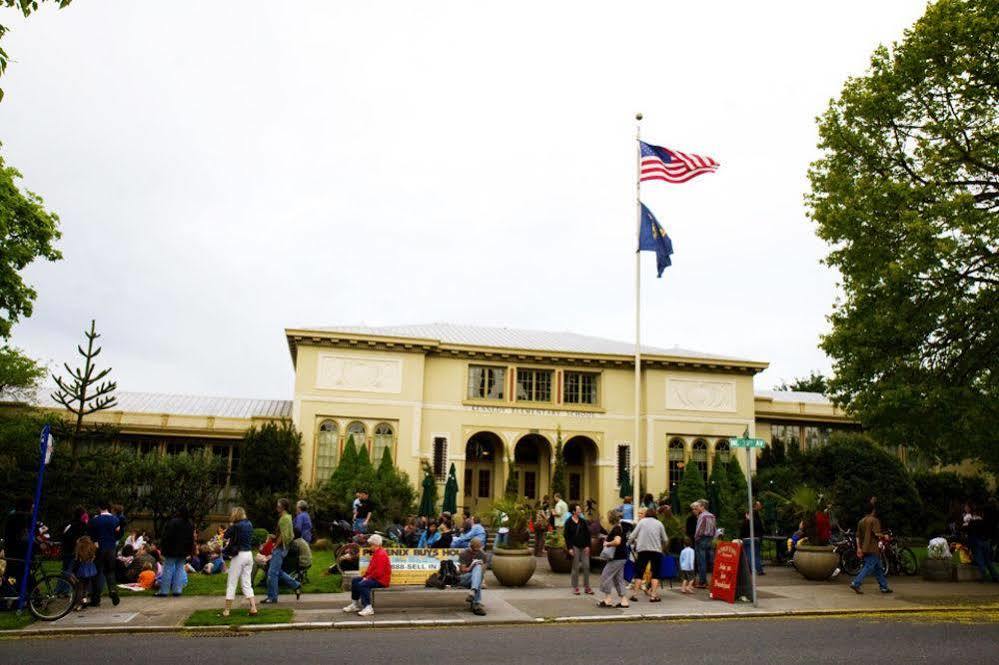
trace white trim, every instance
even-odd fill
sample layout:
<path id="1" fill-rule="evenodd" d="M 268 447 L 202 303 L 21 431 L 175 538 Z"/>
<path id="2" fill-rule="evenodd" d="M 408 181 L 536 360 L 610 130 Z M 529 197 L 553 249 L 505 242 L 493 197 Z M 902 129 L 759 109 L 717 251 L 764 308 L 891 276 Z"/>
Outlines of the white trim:
<path id="1" fill-rule="evenodd" d="M 413 410 L 411 444 L 411 456 L 419 458 L 421 453 L 420 446 L 422 430 L 422 409 L 414 405 Z"/>

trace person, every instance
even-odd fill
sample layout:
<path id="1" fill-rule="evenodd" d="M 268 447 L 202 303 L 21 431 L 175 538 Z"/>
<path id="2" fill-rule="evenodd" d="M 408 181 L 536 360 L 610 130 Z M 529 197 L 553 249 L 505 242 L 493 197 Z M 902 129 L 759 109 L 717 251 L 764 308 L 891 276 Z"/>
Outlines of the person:
<path id="1" fill-rule="evenodd" d="M 611 527 L 604 542 L 604 547 L 614 547 L 614 553 L 611 559 L 606 562 L 601 574 L 600 588 L 605 597 L 598 603 L 598 607 L 618 607 L 625 608 L 629 606 L 627 595 L 627 585 L 624 579 L 624 568 L 628 555 L 628 547 L 625 541 L 621 521 L 620 513 L 616 510 L 612 510 L 607 513 L 608 522 Z M 612 597 L 616 591 L 617 601 Z"/>
<path id="2" fill-rule="evenodd" d="M 461 526 L 461 534 L 465 533 L 472 529 L 473 523 L 472 515 L 469 509 L 463 509 L 463 514 Z"/>
<path id="3" fill-rule="evenodd" d="M 414 548 L 418 547 L 421 540 L 421 535 L 418 530 L 415 521 L 411 518 L 409 518 L 403 528 L 400 538 L 400 543 L 407 548 Z"/>
<path id="4" fill-rule="evenodd" d="M 96 590 L 98 594 L 101 590 L 96 587 L 97 569 L 95 562 L 98 547 L 88 535 L 81 535 L 74 544 L 74 560 L 70 571 L 75 579 L 77 601 L 76 610 L 81 611 L 88 604 L 90 597 Z"/>
<path id="5" fill-rule="evenodd" d="M 698 581 L 694 588 L 707 588 L 707 573 L 712 570 L 714 555 L 713 542 L 717 534 L 717 524 L 715 516 L 708 509 L 708 501 L 701 499 L 690 505 L 697 517 L 693 543 L 694 541 L 698 572 Z"/>
<path id="6" fill-rule="evenodd" d="M 651 568 L 651 579 L 650 602 L 660 602 L 661 598 L 659 594 L 660 578 L 663 552 L 667 549 L 669 540 L 663 525 L 656 517 L 654 511 L 646 511 L 628 537 L 628 543 L 633 546 L 636 552 L 635 575 L 633 582 L 636 590 L 642 582 L 646 570 Z M 631 599 L 638 601 L 637 595 L 633 592 Z"/>
<path id="7" fill-rule="evenodd" d="M 417 543 L 417 548 L 433 548 L 440 539 L 441 535 L 438 531 L 438 527 L 436 522 L 428 522 L 426 529 L 421 535 Z"/>
<path id="8" fill-rule="evenodd" d="M 472 524 L 470 528 L 459 536 L 452 538 L 450 547 L 454 549 L 462 549 L 468 546 L 473 538 L 479 538 L 482 543 L 487 542 L 487 535 L 485 530 L 481 523 L 481 518 L 477 515 L 473 515 L 471 519 Z"/>
<path id="9" fill-rule="evenodd" d="M 382 539 L 380 535 L 374 533 L 368 540 L 367 544 L 372 550 L 370 562 L 364 575 L 354 577 L 351 582 L 351 604 L 343 608 L 343 612 L 357 612 L 359 616 L 372 616 L 374 612 L 371 602 L 371 589 L 388 588 L 391 580 L 391 564 L 387 554 L 382 546 Z"/>
<path id="10" fill-rule="evenodd" d="M 757 575 L 765 575 L 762 562 L 761 553 L 761 545 L 763 532 L 762 509 L 762 503 L 758 500 L 754 502 L 752 518 L 753 522 L 754 537 L 750 539 L 750 517 L 749 513 L 745 513 L 743 522 L 740 531 L 740 536 L 746 549 L 752 546 L 755 562 L 755 567 Z"/>
<path id="11" fill-rule="evenodd" d="M 290 503 L 287 498 L 280 498 L 275 506 L 278 514 L 277 530 L 277 536 L 268 566 L 267 581 L 267 598 L 262 602 L 268 604 L 278 603 L 279 585 L 282 581 L 294 590 L 297 600 L 301 595 L 301 584 L 289 576 L 282 568 L 283 561 L 288 552 L 292 540 L 294 540 L 292 518 L 289 513 Z M 362 492 L 362 506 L 366 493 Z"/>
<path id="12" fill-rule="evenodd" d="M 563 528 L 565 523 L 569 518 L 569 509 L 567 503 L 564 501 L 559 493 L 555 493 L 554 498 L 555 504 L 552 512 L 555 528 Z"/>
<path id="13" fill-rule="evenodd" d="M 980 582 L 985 582 L 990 580 L 994 583 L 999 583 L 999 575 L 992 560 L 992 551 L 990 539 L 992 526 L 985 518 L 983 511 L 976 504 L 970 504 L 969 509 L 970 517 L 965 523 L 964 528 L 968 538 L 968 546 L 973 562 L 979 570 L 981 575 Z"/>
<path id="14" fill-rule="evenodd" d="M 75 546 L 78 539 L 87 534 L 87 521 L 88 517 L 86 509 L 79 505 L 74 508 L 73 516 L 69 522 L 64 526 L 61 539 L 63 566 L 64 572 L 70 572 L 75 560 Z"/>
<path id="15" fill-rule="evenodd" d="M 195 542 L 195 534 L 194 525 L 190 520 L 188 510 L 182 507 L 176 511 L 164 526 L 160 543 L 160 550 L 164 558 L 159 590 L 155 595 L 165 597 L 169 594 L 180 597 L 187 579 L 187 575 L 184 566 L 186 559 L 193 553 Z"/>
<path id="16" fill-rule="evenodd" d="M 140 574 L 145 570 L 155 568 L 157 562 L 155 558 L 151 553 L 147 544 L 143 544 L 135 554 L 131 562 L 126 569 L 123 578 L 126 582 L 131 583 L 137 582 Z"/>
<path id="17" fill-rule="evenodd" d="M 687 594 L 693 593 L 693 587 L 695 575 L 695 553 L 692 546 L 692 542 L 689 537 L 684 537 L 684 547 L 680 554 L 680 575 L 682 583 L 681 588 L 681 592 Z"/>
<path id="18" fill-rule="evenodd" d="M 544 555 L 545 543 L 545 539 L 549 526 L 547 514 L 540 504 L 536 510 L 532 523 L 535 540 L 534 547 L 534 556 L 539 557 Z"/>
<path id="19" fill-rule="evenodd" d="M 215 549 L 209 546 L 205 546 L 205 557 L 203 560 L 202 573 L 208 575 L 220 574 L 226 572 L 226 567 L 224 558 L 220 549 Z"/>
<path id="20" fill-rule="evenodd" d="M 88 525 L 89 535 L 96 542 L 98 549 L 96 563 L 98 571 L 96 586 L 90 604 L 93 608 L 99 606 L 103 585 L 107 585 L 109 596 L 113 605 L 117 606 L 120 601 L 116 586 L 115 569 L 116 552 L 119 533 L 118 519 L 110 511 L 110 504 L 104 500 L 98 501 L 99 515 L 89 521 Z"/>
<path id="21" fill-rule="evenodd" d="M 625 496 L 622 504 L 617 508 L 621 515 L 622 522 L 629 524 L 634 524 L 635 520 L 635 515 L 633 502 L 633 498 L 630 496 Z"/>
<path id="22" fill-rule="evenodd" d="M 481 603 L 481 591 L 486 561 L 482 546 L 482 541 L 476 537 L 470 541 L 468 547 L 459 554 L 458 566 L 460 577 L 458 587 L 469 588 L 471 592 L 466 600 L 470 603 L 472 613 L 483 617 L 486 613 Z"/>
<path id="23" fill-rule="evenodd" d="M 644 497 L 642 502 L 644 507 L 646 508 L 647 514 L 653 514 L 657 513 L 658 509 L 658 505 L 655 500 L 651 493 L 646 493 Z"/>
<path id="24" fill-rule="evenodd" d="M 571 507 L 570 517 L 566 521 L 564 527 L 564 537 L 566 546 L 572 554 L 571 582 L 574 594 L 579 596 L 579 570 L 582 569 L 584 578 L 585 593 L 590 595 L 594 593 L 590 586 L 589 576 L 590 570 L 589 556 L 590 552 L 590 536 L 588 526 L 582 515 L 582 509 L 579 503 L 574 503 Z"/>
<path id="25" fill-rule="evenodd" d="M 261 569 L 265 571 L 264 575 L 266 580 L 266 571 L 273 552 L 275 542 L 277 538 L 276 534 L 268 533 L 264 543 L 260 547 L 258 551 L 254 556 L 254 570 L 251 576 L 251 580 L 255 583 L 256 575 L 257 571 Z"/>
<path id="26" fill-rule="evenodd" d="M 452 531 L 452 527 L 450 522 L 442 519 L 438 528 L 439 539 L 431 547 L 447 549 L 452 547 L 454 535 Z"/>
<path id="27" fill-rule="evenodd" d="M 862 594 L 861 585 L 863 581 L 872 572 L 876 577 L 881 593 L 893 593 L 887 581 L 881 562 L 879 543 L 882 529 L 881 524 L 877 516 L 876 503 L 872 500 L 869 505 L 870 509 L 868 514 L 859 521 L 857 528 L 857 556 L 863 560 L 863 567 L 850 585 L 851 589 L 858 594 Z"/>
<path id="28" fill-rule="evenodd" d="M 8 515 L 4 526 L 4 540 L 5 554 L 8 558 L 5 576 L 19 582 L 25 570 L 29 569 L 26 565 L 27 550 L 30 539 L 31 519 L 34 504 L 32 499 L 28 497 L 19 497 L 15 502 L 14 511 Z"/>
<path id="29" fill-rule="evenodd" d="M 253 561 L 251 549 L 253 526 L 248 519 L 244 508 L 238 506 L 233 508 L 230 514 L 230 525 L 225 534 L 227 540 L 236 553 L 230 561 L 229 565 L 224 608 L 221 615 L 228 618 L 235 596 L 237 583 L 241 586 L 242 592 L 250 606 L 249 614 L 255 616 L 258 612 L 253 591 L 251 574 L 253 566 Z"/>
<path id="30" fill-rule="evenodd" d="M 146 542 L 144 535 L 137 530 L 131 530 L 125 540 L 123 546 L 131 546 L 133 551 L 138 551 L 141 546 Z"/>
<path id="31" fill-rule="evenodd" d="M 544 495 L 540 503 L 540 509 L 542 512 L 544 518 L 549 527 L 554 527 L 554 520 L 551 509 L 552 507 L 548 495 Z"/>
<path id="32" fill-rule="evenodd" d="M 353 528 L 356 533 L 367 533 L 372 515 L 373 511 L 373 505 L 369 498 L 368 490 L 362 489 L 357 492 L 358 498 Z"/>
<path id="33" fill-rule="evenodd" d="M 296 537 L 300 537 L 310 544 L 313 542 L 313 525 L 308 510 L 308 506 L 307 502 L 303 500 L 299 500 L 296 504 L 296 514 L 293 521 L 293 529 Z"/>

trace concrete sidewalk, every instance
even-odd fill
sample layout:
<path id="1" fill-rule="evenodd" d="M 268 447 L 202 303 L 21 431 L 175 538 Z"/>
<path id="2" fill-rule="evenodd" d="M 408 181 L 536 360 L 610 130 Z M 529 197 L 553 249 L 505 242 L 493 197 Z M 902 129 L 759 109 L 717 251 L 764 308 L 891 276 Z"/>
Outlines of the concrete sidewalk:
<path id="1" fill-rule="evenodd" d="M 284 594 L 277 606 L 294 609 L 293 623 L 268 626 L 245 626 L 243 630 L 303 628 L 346 628 L 383 626 L 496 624 L 655 619 L 683 619 L 822 614 L 850 614 L 868 612 L 905 612 L 999 605 L 999 584 L 926 582 L 918 577 L 890 577 L 895 594 L 881 594 L 873 580 L 865 582 L 863 595 L 858 595 L 848 588 L 849 579 L 842 576 L 830 582 L 807 582 L 790 568 L 769 568 L 767 575 L 759 579 L 759 608 L 749 603 L 730 604 L 710 599 L 703 589 L 692 595 L 679 594 L 679 587 L 664 590 L 662 603 L 649 603 L 644 596 L 627 609 L 597 608 L 598 596 L 572 595 L 568 575 L 550 574 L 546 561 L 539 558 L 538 570 L 526 588 L 502 588 L 490 572 L 487 576 L 487 589 L 483 591 L 484 618 L 469 613 L 463 594 L 405 593 L 376 596 L 376 615 L 364 620 L 340 610 L 350 601 L 347 594 L 319 594 L 303 596 L 299 602 L 291 594 Z M 36 622 L 16 633 L 21 635 L 102 633 L 124 631 L 179 631 L 189 615 L 197 609 L 221 608 L 223 598 L 216 596 L 183 596 L 179 598 L 156 598 L 149 596 L 127 596 L 116 609 L 106 602 L 99 608 L 71 614 L 56 622 Z M 598 587 L 599 573 L 591 575 L 591 584 Z M 214 630 L 209 627 L 188 630 Z M 238 599 L 237 607 L 245 607 Z"/>

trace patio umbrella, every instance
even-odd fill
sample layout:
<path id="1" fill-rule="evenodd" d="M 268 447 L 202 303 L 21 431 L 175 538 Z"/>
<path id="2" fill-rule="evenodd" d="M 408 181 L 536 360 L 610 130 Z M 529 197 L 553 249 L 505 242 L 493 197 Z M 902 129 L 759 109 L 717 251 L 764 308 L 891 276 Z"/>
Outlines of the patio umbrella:
<path id="1" fill-rule="evenodd" d="M 431 518 L 436 516 L 435 508 L 436 500 L 436 484 L 432 475 L 427 473 L 422 484 L 423 490 L 419 508 L 419 515 Z"/>
<path id="2" fill-rule="evenodd" d="M 626 469 L 622 469 L 619 496 L 621 498 L 632 495 L 633 491 L 629 471 Z"/>
<path id="3" fill-rule="evenodd" d="M 450 467 L 448 478 L 445 486 L 442 511 L 451 513 L 453 516 L 457 511 L 457 506 L 458 484 L 456 477 L 456 470 L 453 462 Z"/>
<path id="4" fill-rule="evenodd" d="M 678 484 L 674 482 L 671 487 L 670 492 L 670 502 L 673 515 L 678 517 L 680 516 L 681 508 L 678 489 Z"/>

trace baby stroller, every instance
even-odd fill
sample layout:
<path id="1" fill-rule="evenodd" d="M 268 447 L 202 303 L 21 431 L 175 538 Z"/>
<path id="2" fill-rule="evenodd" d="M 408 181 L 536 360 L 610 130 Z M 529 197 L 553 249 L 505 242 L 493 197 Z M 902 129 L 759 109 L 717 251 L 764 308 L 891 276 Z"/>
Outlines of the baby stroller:
<path id="1" fill-rule="evenodd" d="M 308 572 L 312 564 L 311 548 L 305 540 L 301 538 L 297 538 L 292 542 L 287 554 L 282 564 L 282 570 L 294 579 L 301 584 L 306 584 L 309 580 Z"/>

